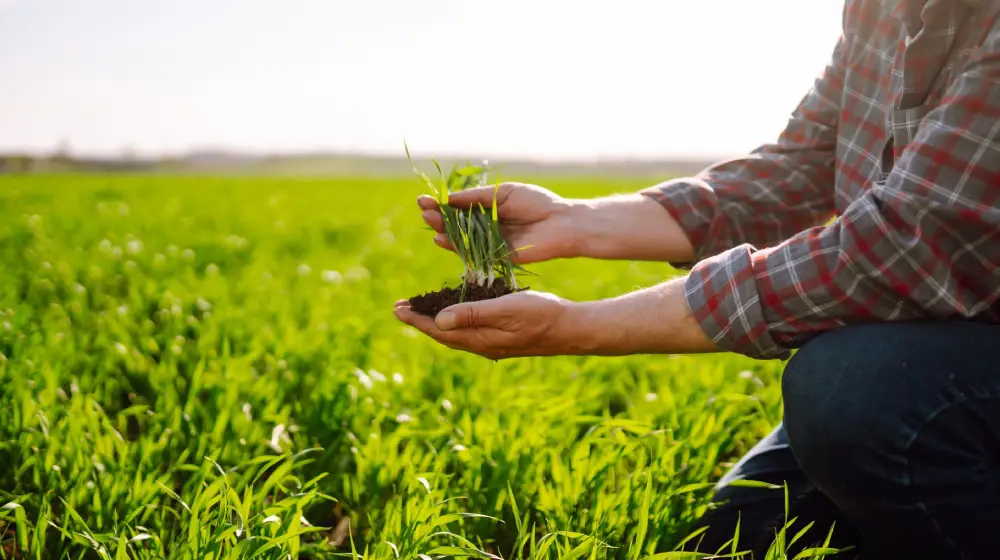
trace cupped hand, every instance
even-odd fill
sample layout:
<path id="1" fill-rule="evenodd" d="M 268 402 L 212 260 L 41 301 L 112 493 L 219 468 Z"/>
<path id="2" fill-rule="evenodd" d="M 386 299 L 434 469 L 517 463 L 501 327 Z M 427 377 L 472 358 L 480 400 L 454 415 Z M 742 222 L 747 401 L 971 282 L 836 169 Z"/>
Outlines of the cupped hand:
<path id="1" fill-rule="evenodd" d="M 569 214 L 572 205 L 566 200 L 541 186 L 519 183 L 502 183 L 496 189 L 497 212 L 501 223 L 501 233 L 514 253 L 513 258 L 516 263 L 524 264 L 574 256 L 580 240 Z M 434 240 L 437 245 L 448 250 L 455 250 L 444 232 L 444 224 L 437 199 L 428 195 L 418 197 L 418 203 L 424 220 L 437 234 Z M 455 192 L 449 196 L 449 206 L 457 208 L 492 207 L 494 198 L 494 186 L 482 186 Z"/>
<path id="2" fill-rule="evenodd" d="M 570 310 L 577 304 L 551 294 L 529 291 L 522 291 L 485 301 L 461 303 L 446 308 L 433 318 L 414 312 L 406 300 L 397 301 L 394 313 L 399 320 L 414 327 L 438 342 L 450 348 L 475 354 L 494 360 L 517 357 L 567 355 L 579 353 L 586 340 L 586 325 L 574 319 Z"/>

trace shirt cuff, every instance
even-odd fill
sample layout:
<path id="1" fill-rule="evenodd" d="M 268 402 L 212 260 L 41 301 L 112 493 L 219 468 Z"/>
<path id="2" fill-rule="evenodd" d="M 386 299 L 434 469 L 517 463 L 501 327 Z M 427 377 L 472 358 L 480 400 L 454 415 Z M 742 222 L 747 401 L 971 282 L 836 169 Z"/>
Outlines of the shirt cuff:
<path id="1" fill-rule="evenodd" d="M 721 349 L 759 359 L 788 359 L 791 354 L 790 349 L 779 346 L 770 333 L 767 322 L 764 316 L 757 284 L 754 263 L 759 262 L 772 250 L 759 250 L 745 244 L 699 262 L 691 270 L 685 282 L 686 300 L 694 317 L 707 335 Z"/>
<path id="2" fill-rule="evenodd" d="M 672 267 L 689 271 L 695 263 L 706 256 L 707 241 L 712 239 L 711 231 L 713 224 L 716 204 L 715 193 L 711 186 L 703 180 L 694 177 L 671 180 L 642 190 L 638 193 L 654 200 L 664 207 L 685 233 L 695 251 L 695 260 L 690 262 L 669 262 Z"/>

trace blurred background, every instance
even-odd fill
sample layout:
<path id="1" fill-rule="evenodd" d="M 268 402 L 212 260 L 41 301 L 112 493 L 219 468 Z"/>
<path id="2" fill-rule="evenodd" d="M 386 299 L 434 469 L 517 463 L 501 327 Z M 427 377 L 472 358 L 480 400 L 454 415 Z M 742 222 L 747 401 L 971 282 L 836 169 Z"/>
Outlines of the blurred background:
<path id="1" fill-rule="evenodd" d="M 7 169 L 50 169 L 57 166 L 325 174 L 408 171 L 402 158 L 404 137 L 417 156 L 485 158 L 509 166 L 600 165 L 626 172 L 633 166 L 663 165 L 685 173 L 715 159 L 743 153 L 775 136 L 825 63 L 839 32 L 842 0 L 670 0 L 573 1 L 567 0 L 458 1 L 234 0 L 147 2 L 116 0 L 0 0 L 0 153 Z"/>

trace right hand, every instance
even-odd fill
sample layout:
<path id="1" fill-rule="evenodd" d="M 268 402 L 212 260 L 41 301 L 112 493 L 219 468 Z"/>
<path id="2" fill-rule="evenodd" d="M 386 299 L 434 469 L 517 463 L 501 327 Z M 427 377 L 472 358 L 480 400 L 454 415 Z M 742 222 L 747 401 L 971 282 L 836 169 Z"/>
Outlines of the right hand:
<path id="1" fill-rule="evenodd" d="M 575 248 L 579 241 L 568 215 L 571 205 L 568 201 L 550 191 L 539 186 L 519 183 L 503 183 L 497 188 L 496 195 L 498 217 L 501 224 L 501 234 L 510 246 L 515 263 L 524 264 L 574 256 Z M 434 240 L 437 245 L 451 251 L 455 250 L 444 232 L 444 225 L 437 200 L 430 195 L 422 195 L 418 199 L 424 221 L 437 233 Z M 464 209 L 481 205 L 487 209 L 493 206 L 494 186 L 482 186 L 454 192 L 449 195 L 449 206 Z"/>

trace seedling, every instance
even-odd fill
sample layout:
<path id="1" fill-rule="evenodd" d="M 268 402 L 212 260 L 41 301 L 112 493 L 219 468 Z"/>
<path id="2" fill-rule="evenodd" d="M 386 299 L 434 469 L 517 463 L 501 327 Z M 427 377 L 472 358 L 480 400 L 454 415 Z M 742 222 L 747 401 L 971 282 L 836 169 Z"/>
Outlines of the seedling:
<path id="1" fill-rule="evenodd" d="M 467 164 L 463 167 L 454 166 L 446 176 L 437 160 L 432 160 L 439 176 L 438 184 L 417 168 L 413 161 L 408 148 L 404 143 L 408 159 L 414 171 L 430 190 L 440 207 L 446 235 L 464 265 L 461 281 L 457 288 L 445 287 L 440 290 L 413 297 L 409 300 L 412 310 L 432 317 L 447 306 L 467 301 L 479 301 L 500 297 L 520 290 L 514 273 L 527 271 L 513 262 L 513 255 L 522 248 L 511 249 L 501 234 L 496 201 L 497 184 L 494 188 L 493 202 L 488 210 L 481 205 L 471 208 L 456 208 L 449 205 L 449 195 L 454 192 L 474 187 L 486 186 L 490 169 L 485 161 L 480 165 Z"/>

